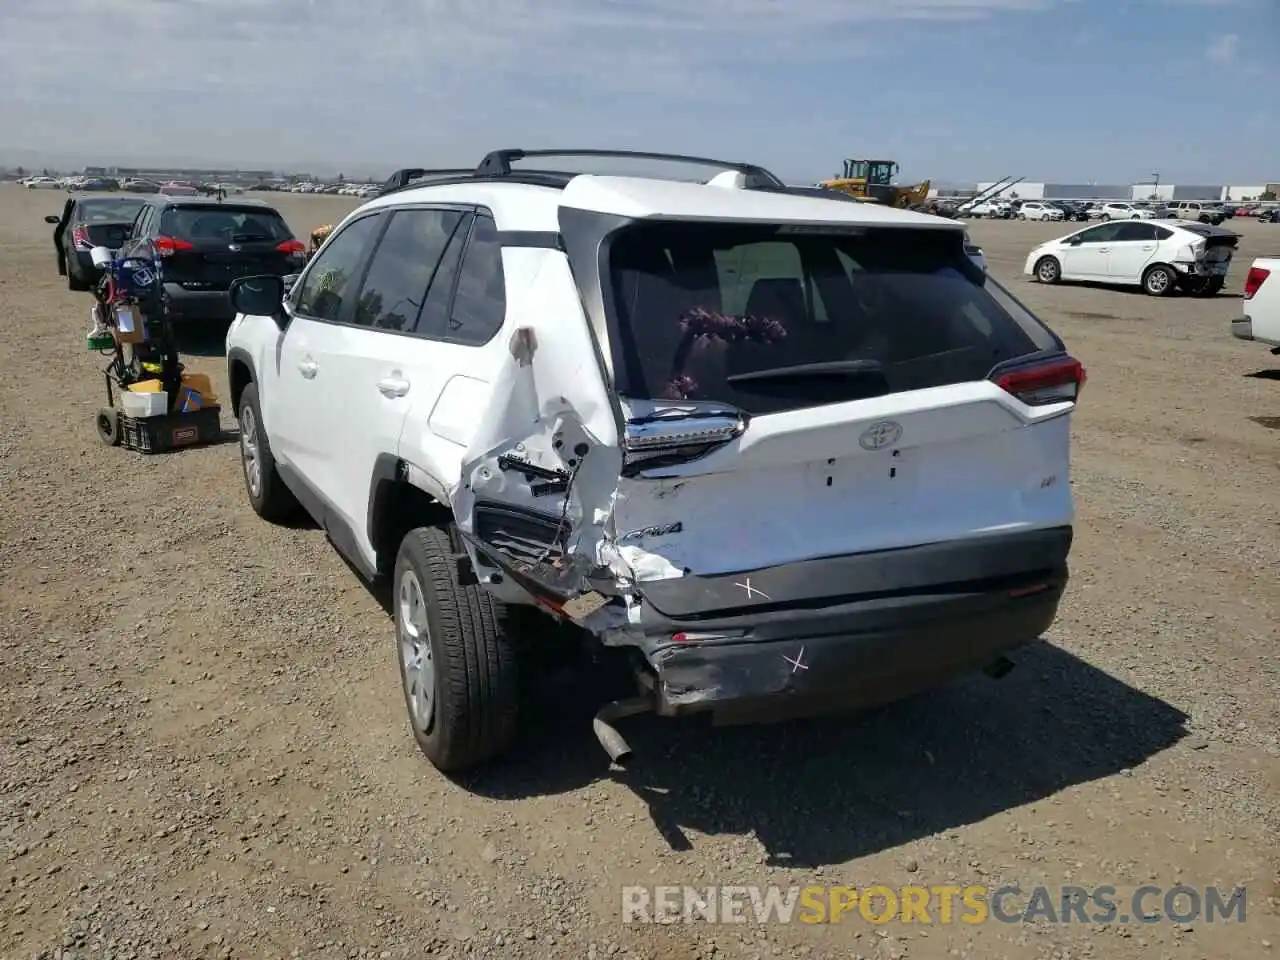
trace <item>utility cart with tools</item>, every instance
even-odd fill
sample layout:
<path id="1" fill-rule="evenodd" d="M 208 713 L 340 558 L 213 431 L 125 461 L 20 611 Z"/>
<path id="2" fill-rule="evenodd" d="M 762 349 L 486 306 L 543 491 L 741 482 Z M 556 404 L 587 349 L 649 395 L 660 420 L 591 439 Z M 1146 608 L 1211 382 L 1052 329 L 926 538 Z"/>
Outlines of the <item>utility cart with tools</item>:
<path id="1" fill-rule="evenodd" d="M 118 258 L 115 252 L 99 246 L 92 251 L 93 262 L 103 271 L 95 290 L 87 347 L 111 358 L 104 372 L 108 403 L 97 414 L 96 427 L 101 440 L 111 446 L 121 445 L 143 453 L 156 453 L 217 440 L 221 435 L 218 405 L 207 377 L 186 373 L 175 346 L 164 303 L 161 267 L 156 260 L 137 257 Z"/>

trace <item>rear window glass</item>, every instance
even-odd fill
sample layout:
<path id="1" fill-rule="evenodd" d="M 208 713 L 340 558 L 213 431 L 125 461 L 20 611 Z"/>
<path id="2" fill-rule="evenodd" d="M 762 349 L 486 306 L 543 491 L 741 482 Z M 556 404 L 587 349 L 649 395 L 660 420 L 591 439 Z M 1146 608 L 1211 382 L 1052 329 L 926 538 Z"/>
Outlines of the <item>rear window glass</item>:
<path id="1" fill-rule="evenodd" d="M 257 241 L 284 241 L 293 236 L 278 212 L 268 208 L 238 208 L 220 204 L 206 206 L 186 205 L 166 209 L 161 220 L 160 234 L 190 241 L 207 240 L 252 242 Z"/>
<path id="2" fill-rule="evenodd" d="M 963 235 L 950 230 L 870 229 L 857 233 L 786 233 L 773 226 L 642 224 L 626 229 L 610 245 L 610 268 L 615 318 L 620 335 L 615 346 L 620 392 L 634 398 L 729 402 L 751 413 L 768 413 L 981 379 L 999 362 L 1056 346 L 1055 337 L 965 255 Z"/>
<path id="3" fill-rule="evenodd" d="M 102 199 L 104 200 L 80 201 L 75 217 L 81 223 L 116 222 L 131 223 L 143 205 L 143 201 L 120 199 Z"/>

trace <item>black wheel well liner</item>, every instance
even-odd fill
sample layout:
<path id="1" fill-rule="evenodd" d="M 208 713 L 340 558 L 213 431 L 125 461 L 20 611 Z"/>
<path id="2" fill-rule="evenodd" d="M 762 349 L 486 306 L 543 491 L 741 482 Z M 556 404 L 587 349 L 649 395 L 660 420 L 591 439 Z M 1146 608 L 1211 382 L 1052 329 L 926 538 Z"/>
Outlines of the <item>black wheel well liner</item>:
<path id="1" fill-rule="evenodd" d="M 244 349 L 237 347 L 233 347 L 228 351 L 227 358 L 230 399 L 233 412 L 238 416 L 241 396 L 245 388 L 252 382 L 256 382 L 256 373 L 251 356 Z"/>
<path id="2" fill-rule="evenodd" d="M 384 575 L 392 573 L 401 541 L 408 531 L 417 527 L 442 525 L 451 522 L 452 516 L 448 508 L 427 492 L 409 481 L 406 462 L 393 454 L 383 453 L 376 458 L 371 478 L 368 501 L 367 536 L 375 551 L 377 572 Z"/>

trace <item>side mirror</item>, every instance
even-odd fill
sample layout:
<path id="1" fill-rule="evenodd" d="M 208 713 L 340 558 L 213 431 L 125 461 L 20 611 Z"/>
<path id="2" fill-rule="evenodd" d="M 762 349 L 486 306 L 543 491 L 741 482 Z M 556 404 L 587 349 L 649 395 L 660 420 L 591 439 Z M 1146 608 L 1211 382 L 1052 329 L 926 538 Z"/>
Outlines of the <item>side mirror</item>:
<path id="1" fill-rule="evenodd" d="M 282 329 L 286 319 L 283 309 L 285 286 L 283 278 L 273 275 L 259 275 L 239 278 L 233 281 L 229 288 L 229 296 L 232 304 L 237 313 L 255 316 L 270 316 Z"/>
<path id="2" fill-rule="evenodd" d="M 1068 240 L 1068 244 L 1074 246 L 1080 245 L 1084 242 L 1082 237 L 1077 235 L 1073 237 Z"/>
<path id="3" fill-rule="evenodd" d="M 61 222 L 61 217 L 54 215 L 48 215 L 43 219 L 47 224 L 56 225 Z"/>

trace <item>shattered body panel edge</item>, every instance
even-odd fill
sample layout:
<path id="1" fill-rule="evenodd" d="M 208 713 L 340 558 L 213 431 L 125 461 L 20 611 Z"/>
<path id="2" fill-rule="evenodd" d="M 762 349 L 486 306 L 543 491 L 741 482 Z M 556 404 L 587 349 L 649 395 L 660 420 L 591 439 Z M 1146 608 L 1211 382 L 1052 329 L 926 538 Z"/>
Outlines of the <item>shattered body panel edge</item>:
<path id="1" fill-rule="evenodd" d="M 458 526 L 479 567 L 500 569 L 543 608 L 597 634 L 626 622 L 631 571 L 614 545 L 613 513 L 622 462 L 620 405 L 608 386 L 607 369 L 594 327 L 582 314 L 565 316 L 565 304 L 585 304 L 581 280 L 572 272 L 565 252 L 548 249 L 527 297 L 509 304 L 509 347 L 494 378 L 490 398 L 462 464 L 460 478 L 447 495 Z M 482 535 L 482 522 L 500 523 L 504 518 L 529 530 L 552 529 L 546 543 L 523 539 L 524 553 Z"/>

